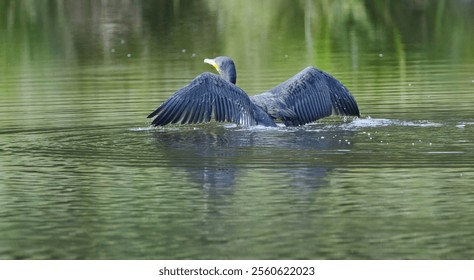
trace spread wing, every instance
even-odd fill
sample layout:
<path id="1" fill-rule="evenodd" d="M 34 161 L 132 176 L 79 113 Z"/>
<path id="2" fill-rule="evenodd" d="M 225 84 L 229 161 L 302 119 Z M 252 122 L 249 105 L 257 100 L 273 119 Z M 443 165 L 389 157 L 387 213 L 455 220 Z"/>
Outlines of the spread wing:
<path id="1" fill-rule="evenodd" d="M 355 99 L 343 84 L 329 74 L 317 69 L 313 67 L 308 67 L 303 70 L 288 80 L 267 92 L 251 97 L 253 102 L 269 113 L 272 117 L 280 119 L 288 126 L 297 126 L 316 121 L 318 119 L 332 115 L 360 116 L 359 110 Z"/>
<path id="2" fill-rule="evenodd" d="M 232 122 L 246 126 L 257 125 L 254 114 L 255 110 L 255 106 L 250 100 L 247 94 L 241 89 L 233 84 L 214 74 L 208 73 L 203 73 L 195 78 L 191 83 L 179 90 L 148 116 L 148 118 L 154 118 L 151 125 L 158 126 L 162 126 L 175 123 L 188 124 L 192 124 L 211 121 L 213 119 L 219 122 Z"/>

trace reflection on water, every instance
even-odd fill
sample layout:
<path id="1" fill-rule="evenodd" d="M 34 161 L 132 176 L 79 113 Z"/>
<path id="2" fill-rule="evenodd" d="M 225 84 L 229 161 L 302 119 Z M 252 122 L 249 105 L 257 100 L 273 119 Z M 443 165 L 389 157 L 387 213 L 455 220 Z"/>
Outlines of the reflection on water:
<path id="1" fill-rule="evenodd" d="M 300 259 L 452 259 L 473 258 L 473 188 L 474 119 L 472 115 L 474 76 L 472 1 L 299 1 L 248 1 L 243 5 L 236 1 L 0 1 L 0 46 L 0 259 L 228 259 L 257 258 Z M 310 64 L 322 68 L 341 80 L 355 96 L 361 109 L 362 118 L 329 118 L 298 128 L 243 128 L 230 124 L 208 124 L 150 129 L 145 116 L 175 91 L 192 80 L 200 72 L 213 70 L 201 60 L 224 53 L 236 59 L 240 87 L 251 94 L 261 92 L 282 82 Z"/>
<path id="2" fill-rule="evenodd" d="M 170 166 L 184 168 L 189 174 L 189 178 L 205 188 L 212 189 L 229 189 L 234 186 L 237 172 L 243 173 L 246 168 L 261 168 L 274 170 L 289 177 L 298 178 L 295 183 L 302 187 L 310 188 L 320 186 L 315 183 L 320 181 L 327 171 L 326 167 L 319 167 L 311 158 L 307 167 L 304 162 L 308 156 L 307 151 L 334 151 L 334 153 L 342 153 L 349 150 L 343 149 L 350 144 L 343 140 L 342 133 L 347 140 L 349 133 L 342 131 L 338 132 L 330 131 L 299 129 L 295 130 L 284 128 L 274 129 L 261 127 L 249 129 L 213 128 L 207 127 L 195 130 L 169 130 L 165 129 L 154 132 L 153 135 L 156 139 L 157 150 Z M 291 160 L 288 156 L 289 152 L 294 153 Z M 238 174 L 238 176 L 248 176 L 245 174 Z M 295 165 L 302 165 L 295 169 Z"/>

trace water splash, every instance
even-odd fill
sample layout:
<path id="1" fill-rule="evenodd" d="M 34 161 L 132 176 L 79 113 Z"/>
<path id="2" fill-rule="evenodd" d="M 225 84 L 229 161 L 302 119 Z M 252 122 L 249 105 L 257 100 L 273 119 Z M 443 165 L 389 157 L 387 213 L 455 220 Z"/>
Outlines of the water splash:
<path id="1" fill-rule="evenodd" d="M 344 119 L 343 122 L 334 123 L 318 122 L 296 127 L 286 127 L 283 123 L 278 123 L 277 127 L 255 126 L 246 127 L 231 123 L 219 124 L 213 123 L 203 124 L 199 124 L 192 126 L 173 125 L 165 127 L 160 127 L 160 129 L 171 130 L 181 130 L 198 129 L 208 127 L 214 127 L 219 126 L 225 129 L 237 130 L 270 131 L 280 130 L 285 131 L 297 131 L 301 130 L 310 131 L 322 131 L 334 129 L 352 130 L 356 130 L 364 128 L 369 128 L 393 126 L 422 127 L 440 127 L 444 124 L 424 120 L 414 121 L 409 121 L 393 119 L 377 119 L 368 117 L 366 118 L 355 118 L 351 120 Z M 147 127 L 129 128 L 130 131 L 147 131 L 156 130 L 157 128 L 149 126 L 151 127 Z M 462 124 L 464 127 L 465 123 Z"/>
<path id="2" fill-rule="evenodd" d="M 367 128 L 376 127 L 397 126 L 420 127 L 440 127 L 444 124 L 429 121 L 425 120 L 413 121 L 409 121 L 393 119 L 377 119 L 368 117 L 366 118 L 356 118 L 351 122 L 340 125 L 340 127 L 351 130 L 354 129 Z"/>
<path id="3" fill-rule="evenodd" d="M 456 127 L 459 128 L 463 129 L 467 126 L 469 126 L 474 125 L 474 122 L 461 122 L 457 124 Z"/>

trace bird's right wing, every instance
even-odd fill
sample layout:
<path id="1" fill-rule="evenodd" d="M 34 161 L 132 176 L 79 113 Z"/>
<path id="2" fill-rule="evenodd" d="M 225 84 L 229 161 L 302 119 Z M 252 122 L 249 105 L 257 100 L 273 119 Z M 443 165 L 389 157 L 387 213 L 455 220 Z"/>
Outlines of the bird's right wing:
<path id="1" fill-rule="evenodd" d="M 265 93 L 251 97 L 253 101 L 259 106 L 267 109 L 273 117 L 281 119 L 288 126 L 297 126 L 312 122 L 318 119 L 332 115 L 359 116 L 359 110 L 355 99 L 343 84 L 327 73 L 312 67 L 308 67 L 293 77 Z"/>
<path id="2" fill-rule="evenodd" d="M 162 126 L 175 123 L 190 124 L 208 122 L 212 119 L 219 122 L 233 122 L 245 126 L 251 126 L 257 124 L 254 116 L 255 108 L 248 96 L 243 90 L 233 84 L 214 74 L 210 73 L 203 73 L 195 78 L 191 83 L 179 90 L 147 117 L 154 118 L 151 125 L 158 126 Z"/>

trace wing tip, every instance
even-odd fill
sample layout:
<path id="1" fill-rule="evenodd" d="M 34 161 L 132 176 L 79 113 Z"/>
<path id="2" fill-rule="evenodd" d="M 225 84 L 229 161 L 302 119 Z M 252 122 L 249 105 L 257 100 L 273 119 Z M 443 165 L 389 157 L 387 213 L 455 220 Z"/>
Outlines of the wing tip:
<path id="1" fill-rule="evenodd" d="M 147 119 L 155 117 L 157 114 L 157 112 L 155 112 L 159 109 L 156 109 L 156 110 L 149 114 L 146 118 L 149 118 Z"/>

